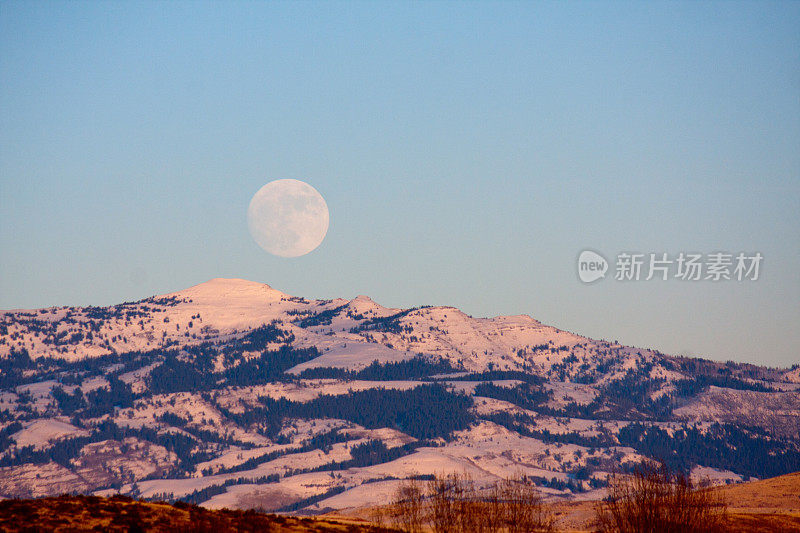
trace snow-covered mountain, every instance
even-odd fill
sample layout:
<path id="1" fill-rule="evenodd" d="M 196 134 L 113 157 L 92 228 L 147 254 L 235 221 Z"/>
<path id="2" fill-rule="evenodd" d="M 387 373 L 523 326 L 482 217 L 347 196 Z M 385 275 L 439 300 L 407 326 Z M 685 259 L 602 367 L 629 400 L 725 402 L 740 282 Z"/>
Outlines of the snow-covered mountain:
<path id="1" fill-rule="evenodd" d="M 120 492 L 149 498 L 186 499 L 206 506 L 316 511 L 385 502 L 402 478 L 465 471 L 483 483 L 514 474 L 530 475 L 552 497 L 587 498 L 602 490 L 608 473 L 651 457 L 717 480 L 733 481 L 800 470 L 800 375 L 797 369 L 777 369 L 677 357 L 579 336 L 542 324 L 528 316 L 473 318 L 452 307 L 386 308 L 368 298 L 313 300 L 287 295 L 264 284 L 235 279 L 215 279 L 185 290 L 109 307 L 64 307 L 0 312 L 0 496 Z"/>
<path id="2" fill-rule="evenodd" d="M 350 300 L 308 300 L 287 295 L 264 284 L 237 279 L 214 279 L 182 291 L 106 308 L 54 308 L 42 310 L 12 311 L 3 314 L 9 341 L 0 346 L 0 354 L 7 355 L 11 349 L 26 349 L 32 357 L 57 357 L 72 361 L 94 356 L 162 348 L 173 344 L 188 345 L 199 344 L 210 339 L 222 339 L 277 320 L 298 339 L 299 346 L 317 346 L 325 357 L 302 367 L 327 366 L 353 369 L 366 366 L 373 361 L 399 361 L 420 353 L 442 356 L 475 372 L 491 367 L 519 370 L 549 367 L 548 357 L 542 355 L 544 345 L 575 349 L 582 353 L 597 353 L 592 347 L 608 345 L 545 326 L 527 316 L 518 316 L 475 319 L 452 307 L 429 307 L 406 310 L 385 308 L 363 295 Z M 563 360 L 569 351 L 564 349 L 553 356 L 553 362 Z"/>

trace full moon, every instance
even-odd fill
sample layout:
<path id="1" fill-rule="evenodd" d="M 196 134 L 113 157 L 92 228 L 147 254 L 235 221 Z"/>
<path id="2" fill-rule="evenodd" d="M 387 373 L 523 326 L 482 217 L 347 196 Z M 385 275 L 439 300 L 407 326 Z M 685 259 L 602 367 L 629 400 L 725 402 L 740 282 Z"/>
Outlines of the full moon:
<path id="1" fill-rule="evenodd" d="M 259 246 L 269 253 L 282 257 L 298 257 L 309 253 L 319 246 L 325 237 L 329 224 L 329 213 L 327 205 L 320 193 L 310 185 L 302 181 L 291 179 L 280 179 L 266 184 L 258 190 L 251 200 L 247 212 L 248 225 L 251 235 Z"/>

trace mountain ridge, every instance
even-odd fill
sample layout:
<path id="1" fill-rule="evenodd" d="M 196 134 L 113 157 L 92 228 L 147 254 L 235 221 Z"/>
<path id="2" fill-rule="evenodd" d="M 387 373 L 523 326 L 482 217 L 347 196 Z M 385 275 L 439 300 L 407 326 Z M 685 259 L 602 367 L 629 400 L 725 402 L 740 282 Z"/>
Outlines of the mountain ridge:
<path id="1" fill-rule="evenodd" d="M 267 284 L 240 279 L 215 278 L 206 282 L 182 290 L 155 296 L 134 302 L 101 308 L 71 308 L 59 307 L 40 309 L 0 311 L 3 316 L 37 313 L 52 321 L 58 321 L 64 309 L 108 309 L 174 300 L 192 313 L 174 313 L 173 306 L 163 306 L 158 317 L 169 320 L 165 324 L 183 321 L 187 323 L 191 321 L 190 317 L 209 307 L 215 308 L 215 316 L 211 318 L 213 326 L 223 332 L 257 326 L 277 318 L 285 318 L 285 312 L 302 312 L 303 307 L 315 306 L 324 311 L 343 306 L 356 315 L 366 312 L 374 319 L 404 312 L 424 315 L 429 327 L 440 327 L 436 323 L 468 321 L 486 324 L 497 323 L 506 330 L 521 326 L 538 328 L 570 340 L 588 339 L 543 324 L 528 315 L 517 315 L 474 318 L 451 306 L 440 306 L 408 309 L 388 308 L 377 303 L 366 295 L 360 295 L 350 300 L 340 298 L 333 300 L 308 300 L 302 297 L 291 296 L 275 289 Z M 88 343 L 85 353 L 72 352 L 76 357 L 87 357 L 135 348 L 154 347 L 159 345 L 153 338 L 150 342 L 140 342 L 131 346 L 126 343 L 118 347 L 115 341 L 109 342 L 105 351 Z M 71 355 L 48 348 L 46 344 L 36 345 L 34 339 L 24 338 L 15 346 L 30 350 L 33 357 Z M 432 346 L 413 341 L 405 343 L 409 352 L 413 347 L 436 351 L 460 350 L 453 343 L 445 341 L 444 345 Z M 172 338 L 185 334 L 166 326 L 154 325 L 152 336 L 165 333 Z M 122 336 L 123 331 L 108 331 L 107 337 Z M 0 346 L 0 355 L 8 353 L 9 347 Z M 489 331 L 488 336 L 503 335 L 501 331 Z M 482 348 L 486 349 L 493 343 L 489 342 Z M 144 336 L 133 332 L 138 338 Z"/>
<path id="2" fill-rule="evenodd" d="M 453 307 L 386 308 L 361 294 L 352 299 L 318 300 L 292 296 L 256 281 L 216 278 L 187 289 L 108 307 L 64 307 L 0 312 L 0 496 L 44 496 L 59 491 L 186 501 L 212 508 L 257 508 L 311 512 L 369 505 L 388 498 L 403 478 L 466 471 L 486 485 L 519 472 L 533 478 L 546 498 L 575 499 L 599 497 L 609 472 L 656 458 L 695 475 L 723 483 L 800 471 L 800 386 L 796 369 L 777 369 L 672 356 L 564 332 L 525 315 L 474 318 Z"/>
<path id="3" fill-rule="evenodd" d="M 46 314 L 45 319 L 56 322 L 64 309 L 109 309 L 153 302 L 172 300 L 195 305 L 189 307 L 198 311 L 204 307 L 229 308 L 246 305 L 243 309 L 236 309 L 242 316 L 244 311 L 254 311 L 250 320 L 237 322 L 231 319 L 231 313 L 224 313 L 214 318 L 219 326 L 236 329 L 261 325 L 270 319 L 281 318 L 286 310 L 297 312 L 301 306 L 286 306 L 282 309 L 274 309 L 272 314 L 264 314 L 263 304 L 275 304 L 281 302 L 291 302 L 317 306 L 324 310 L 329 310 L 335 307 L 346 306 L 355 313 L 366 311 L 378 312 L 386 316 L 406 311 L 416 312 L 421 309 L 427 309 L 436 316 L 432 319 L 442 321 L 449 311 L 463 319 L 481 322 L 500 322 L 509 329 L 514 326 L 527 325 L 560 335 L 569 340 L 581 340 L 623 347 L 620 343 L 594 339 L 543 324 L 528 314 L 500 315 L 489 317 L 473 317 L 452 306 L 428 306 L 406 309 L 384 307 L 366 295 L 358 295 L 353 299 L 338 298 L 331 300 L 309 299 L 290 295 L 274 288 L 265 283 L 236 278 L 214 278 L 185 289 L 153 296 L 141 300 L 102 307 L 76 307 L 60 306 L 43 308 L 0 310 L 0 317 L 35 313 Z M 40 350 L 33 350 L 32 357 L 43 355 L 59 357 L 58 351 L 48 350 L 40 345 Z M 786 374 L 788 379 L 800 383 L 800 369 L 794 369 Z M 661 353 L 654 349 L 625 346 L 630 349 L 652 353 Z M 0 356 L 8 354 L 9 345 L 0 345 Z M 95 350 L 84 355 L 89 357 L 104 353 Z M 164 318 L 172 319 L 166 307 Z M 27 348 L 26 344 L 17 343 L 18 348 Z"/>

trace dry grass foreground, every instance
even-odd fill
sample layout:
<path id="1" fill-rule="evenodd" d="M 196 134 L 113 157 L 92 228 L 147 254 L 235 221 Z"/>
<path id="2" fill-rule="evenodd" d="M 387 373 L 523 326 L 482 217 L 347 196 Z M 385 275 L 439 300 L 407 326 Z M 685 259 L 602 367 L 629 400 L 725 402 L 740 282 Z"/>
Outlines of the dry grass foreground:
<path id="1" fill-rule="evenodd" d="M 712 501 L 721 501 L 727 507 L 724 519 L 710 529 L 726 532 L 800 532 L 800 472 L 769 479 L 719 487 L 711 489 Z M 561 501 L 534 505 L 543 516 L 550 516 L 553 520 L 551 524 L 553 530 L 578 533 L 600 530 L 597 513 L 599 501 Z M 425 527 L 418 527 L 419 519 L 396 520 L 405 516 L 424 513 L 425 509 L 417 505 L 417 512 L 407 506 L 418 499 L 409 494 L 398 494 L 393 505 L 379 508 L 362 508 L 328 515 L 332 517 L 353 517 L 384 522 L 407 531 L 433 531 L 437 529 L 430 524 Z M 450 527 L 441 529 L 458 529 L 458 520 L 451 520 Z M 696 531 L 689 527 L 676 529 L 673 531 Z M 697 530 L 707 529 L 708 524 L 702 524 Z M 423 485 L 417 484 L 418 489 L 425 489 Z"/>
<path id="2" fill-rule="evenodd" d="M 768 479 L 719 487 L 712 490 L 727 504 L 727 520 L 720 530 L 728 532 L 752 532 L 756 533 L 791 532 L 800 532 L 800 472 Z M 591 501 L 563 502 L 550 504 L 549 508 L 554 515 L 556 528 L 561 531 L 583 532 L 596 530 L 595 513 L 597 502 Z"/>
<path id="3" fill-rule="evenodd" d="M 727 503 L 732 531 L 765 532 L 800 532 L 800 472 L 768 479 L 728 486 L 717 489 Z"/>
<path id="4" fill-rule="evenodd" d="M 232 531 L 243 532 L 267 532 L 374 533 L 390 531 L 383 528 L 370 525 L 338 522 L 333 520 L 292 517 L 259 513 L 254 511 L 210 510 L 198 506 L 181 503 L 175 504 L 143 502 L 120 496 L 105 498 L 93 496 L 62 496 L 38 499 L 0 501 L 0 531 L 7 532 L 93 531 L 158 532 L 193 532 L 204 533 Z"/>
<path id="5" fill-rule="evenodd" d="M 349 523 L 334 519 L 302 518 L 263 514 L 252 511 L 212 511 L 194 505 L 139 502 L 126 497 L 103 498 L 88 496 L 64 496 L 32 500 L 0 500 L 0 531 L 16 532 L 23 531 L 192 531 L 201 532 L 221 531 L 328 532 L 384 532 L 389 530 L 355 521 L 351 515 Z M 721 487 L 713 490 L 728 504 L 728 519 L 723 531 L 746 532 L 800 532 L 800 472 L 765 480 Z M 597 526 L 593 521 L 596 502 L 587 501 L 545 505 L 546 510 L 551 511 L 555 520 L 555 528 L 560 531 L 595 531 Z"/>

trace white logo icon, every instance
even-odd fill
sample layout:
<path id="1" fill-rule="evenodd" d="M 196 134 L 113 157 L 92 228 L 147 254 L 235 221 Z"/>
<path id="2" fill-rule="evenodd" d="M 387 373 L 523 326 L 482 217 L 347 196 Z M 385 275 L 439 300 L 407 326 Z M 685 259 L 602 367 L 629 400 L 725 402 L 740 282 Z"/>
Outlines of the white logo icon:
<path id="1" fill-rule="evenodd" d="M 597 253 L 590 250 L 583 250 L 579 256 L 578 261 L 578 274 L 581 281 L 585 283 L 590 283 L 604 277 L 608 269 L 608 263 L 605 258 Z"/>

